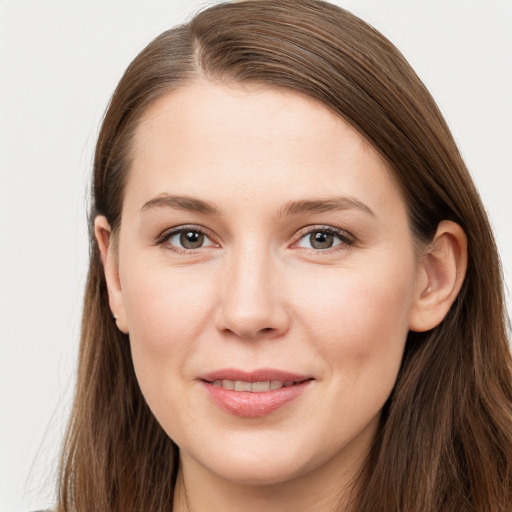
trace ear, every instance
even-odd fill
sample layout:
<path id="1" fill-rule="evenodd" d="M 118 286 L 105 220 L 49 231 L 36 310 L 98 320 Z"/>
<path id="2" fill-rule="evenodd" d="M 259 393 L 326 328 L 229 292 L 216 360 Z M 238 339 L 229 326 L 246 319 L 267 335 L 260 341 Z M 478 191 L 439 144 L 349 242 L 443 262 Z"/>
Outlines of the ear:
<path id="1" fill-rule="evenodd" d="M 421 332 L 432 329 L 441 323 L 457 296 L 462 286 L 467 268 L 467 238 L 461 226 L 451 221 L 442 221 L 439 225 L 434 238 L 419 263 L 414 301 L 409 318 L 409 330 Z"/>
<path id="2" fill-rule="evenodd" d="M 119 275 L 117 250 L 113 241 L 112 231 L 106 217 L 100 215 L 95 218 L 94 225 L 95 238 L 98 244 L 104 269 L 105 277 L 107 285 L 110 307 L 118 328 L 124 333 L 128 333 L 124 303 Z"/>

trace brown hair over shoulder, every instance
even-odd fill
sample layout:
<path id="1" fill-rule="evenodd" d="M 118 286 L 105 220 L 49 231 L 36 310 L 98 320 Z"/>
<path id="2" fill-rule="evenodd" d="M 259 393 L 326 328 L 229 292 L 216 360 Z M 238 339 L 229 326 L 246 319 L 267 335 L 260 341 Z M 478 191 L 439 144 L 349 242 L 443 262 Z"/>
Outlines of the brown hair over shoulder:
<path id="1" fill-rule="evenodd" d="M 58 512 L 160 512 L 171 510 L 178 463 L 178 449 L 156 421 L 145 402 L 136 380 L 127 339 L 112 322 L 102 265 L 92 226 L 96 215 L 105 215 L 115 233 L 120 226 L 124 184 L 130 169 L 132 135 L 142 115 L 156 99 L 201 77 L 220 82 L 255 83 L 297 91 L 326 105 L 358 130 L 389 162 L 408 209 L 411 229 L 418 243 L 429 243 L 442 219 L 452 220 L 463 227 L 468 239 L 468 270 L 461 292 L 441 325 L 425 333 L 410 332 L 397 382 L 381 416 L 379 431 L 355 490 L 356 510 L 376 512 L 510 512 L 512 508 L 512 396 L 511 367 L 500 263 L 490 226 L 478 195 L 449 130 L 432 97 L 398 50 L 381 34 L 349 12 L 319 0 L 251 0 L 219 4 L 201 12 L 188 23 L 163 33 L 147 46 L 128 67 L 113 96 L 104 119 L 96 149 L 92 193 L 90 266 L 85 295 L 76 395 L 62 455 Z"/>

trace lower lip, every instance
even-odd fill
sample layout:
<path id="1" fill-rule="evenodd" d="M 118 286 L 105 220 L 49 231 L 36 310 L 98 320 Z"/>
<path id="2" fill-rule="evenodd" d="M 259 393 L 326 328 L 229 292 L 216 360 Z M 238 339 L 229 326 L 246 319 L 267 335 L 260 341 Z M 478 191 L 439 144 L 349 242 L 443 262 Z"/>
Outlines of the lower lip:
<path id="1" fill-rule="evenodd" d="M 203 382 L 204 387 L 214 402 L 224 410 L 237 416 L 249 418 L 255 418 L 265 416 L 282 407 L 301 395 L 312 381 L 308 380 L 290 386 L 264 392 L 244 392 L 225 389 L 208 382 Z"/>

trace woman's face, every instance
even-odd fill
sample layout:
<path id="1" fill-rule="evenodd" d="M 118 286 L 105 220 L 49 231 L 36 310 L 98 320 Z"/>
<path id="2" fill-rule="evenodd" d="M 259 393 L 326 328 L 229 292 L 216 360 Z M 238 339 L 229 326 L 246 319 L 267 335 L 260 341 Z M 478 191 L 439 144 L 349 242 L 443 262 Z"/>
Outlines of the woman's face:
<path id="1" fill-rule="evenodd" d="M 168 94 L 150 107 L 137 129 L 133 149 L 133 162 L 126 186 L 116 263 L 119 279 L 109 277 L 111 300 L 120 327 L 129 333 L 135 369 L 143 393 L 156 418 L 179 447 L 185 470 L 209 473 L 234 482 L 269 484 L 328 470 L 355 472 L 372 442 L 381 410 L 393 387 L 401 360 L 416 292 L 418 266 L 405 207 L 384 160 L 353 128 L 321 104 L 293 92 L 254 86 L 217 85 L 201 81 Z"/>

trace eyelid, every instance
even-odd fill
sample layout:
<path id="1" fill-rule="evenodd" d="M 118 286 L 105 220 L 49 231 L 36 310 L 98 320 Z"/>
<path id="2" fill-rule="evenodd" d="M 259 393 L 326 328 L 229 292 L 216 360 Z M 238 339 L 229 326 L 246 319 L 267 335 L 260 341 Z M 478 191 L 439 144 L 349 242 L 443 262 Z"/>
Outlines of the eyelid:
<path id="1" fill-rule="evenodd" d="M 343 242 L 331 248 L 323 249 L 305 249 L 311 252 L 324 254 L 345 249 L 356 244 L 357 240 L 352 234 L 345 230 L 327 225 L 312 225 L 302 228 L 296 232 L 291 247 L 297 244 L 300 240 L 314 232 L 326 232 L 335 235 Z M 208 238 L 214 245 L 219 246 L 215 236 L 211 231 L 203 226 L 192 224 L 186 224 L 172 227 L 165 230 L 155 238 L 155 245 L 162 245 L 172 236 L 184 231 L 189 230 L 200 232 Z M 168 244 L 167 249 L 175 252 L 189 254 L 204 249 L 212 248 L 212 245 L 195 249 L 185 249 L 172 245 Z"/>
<path id="2" fill-rule="evenodd" d="M 212 242 L 215 246 L 219 246 L 218 242 L 216 242 L 215 237 L 211 231 L 203 226 L 192 224 L 185 224 L 166 229 L 159 235 L 155 238 L 155 245 L 163 245 L 172 236 L 187 230 L 200 232 Z M 167 249 L 175 252 L 189 254 L 204 249 L 212 248 L 212 245 L 196 248 L 198 249 L 185 249 L 169 244 L 168 245 Z"/>
<path id="3" fill-rule="evenodd" d="M 348 247 L 354 246 L 357 242 L 356 237 L 347 231 L 333 226 L 325 225 L 310 225 L 299 230 L 294 236 L 294 240 L 292 244 L 292 248 L 295 245 L 306 236 L 316 232 L 326 232 L 335 235 L 340 239 L 342 243 L 331 248 L 325 249 L 306 249 L 312 252 L 324 254 L 327 253 L 345 249 Z"/>

